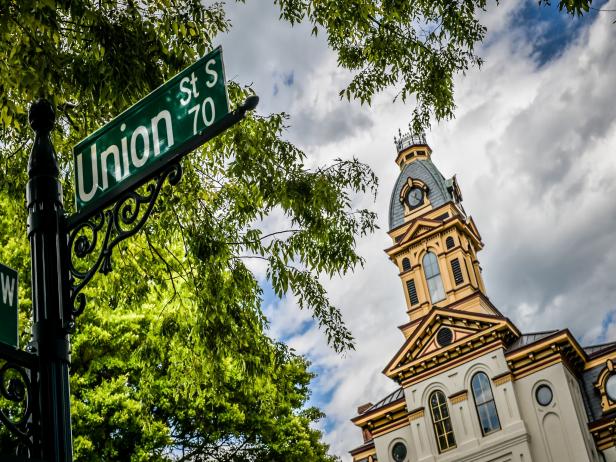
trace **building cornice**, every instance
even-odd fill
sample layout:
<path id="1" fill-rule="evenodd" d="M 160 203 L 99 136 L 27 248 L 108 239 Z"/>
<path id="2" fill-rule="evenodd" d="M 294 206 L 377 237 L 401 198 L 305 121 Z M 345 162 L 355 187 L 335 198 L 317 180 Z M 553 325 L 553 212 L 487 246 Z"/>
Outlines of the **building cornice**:
<path id="1" fill-rule="evenodd" d="M 377 462 L 376 454 L 376 450 L 374 440 L 370 440 L 357 448 L 354 449 L 349 452 L 353 459 L 353 461 L 370 462 Z"/>
<path id="2" fill-rule="evenodd" d="M 515 380 L 519 379 L 562 361 L 574 371 L 580 371 L 584 370 L 588 357 L 587 355 L 568 329 L 564 329 L 539 340 L 512 351 L 506 352 L 505 357 Z"/>
<path id="3" fill-rule="evenodd" d="M 383 370 L 384 374 L 400 383 L 407 383 L 409 378 L 419 374 L 423 377 L 425 371 L 429 370 L 460 357 L 464 357 L 476 350 L 483 349 L 488 344 L 497 343 L 503 348 L 520 335 L 519 331 L 508 319 L 501 316 L 452 310 L 447 308 L 435 308 L 421 322 L 392 359 Z M 474 332 L 444 348 L 440 348 L 424 355 L 419 354 L 441 326 L 470 330 Z"/>
<path id="4" fill-rule="evenodd" d="M 388 415 L 398 413 L 402 409 L 406 410 L 404 395 L 397 400 L 387 404 L 372 411 L 366 412 L 362 414 L 351 419 L 351 422 L 359 426 L 363 426 L 366 422 L 371 421 L 376 421 Z"/>
<path id="5" fill-rule="evenodd" d="M 589 423 L 588 427 L 598 449 L 602 451 L 612 447 L 616 445 L 616 415 L 613 414 L 603 418 L 594 422 Z"/>
<path id="6" fill-rule="evenodd" d="M 417 236 L 424 240 L 445 232 L 449 229 L 456 227 L 461 232 L 469 236 L 478 250 L 483 249 L 483 243 L 476 227 L 470 217 L 465 221 L 458 215 L 449 218 L 443 221 L 433 219 L 422 216 L 415 218 L 394 230 L 400 230 L 403 226 L 408 228 L 399 236 L 399 241 L 384 250 L 391 259 L 396 255 L 405 251 L 409 248 L 419 244 L 413 237 L 422 226 L 430 229 Z M 449 202 L 430 212 L 435 214 L 442 210 L 447 209 L 452 205 L 456 206 L 453 202 Z M 388 234 L 392 235 L 393 230 Z"/>

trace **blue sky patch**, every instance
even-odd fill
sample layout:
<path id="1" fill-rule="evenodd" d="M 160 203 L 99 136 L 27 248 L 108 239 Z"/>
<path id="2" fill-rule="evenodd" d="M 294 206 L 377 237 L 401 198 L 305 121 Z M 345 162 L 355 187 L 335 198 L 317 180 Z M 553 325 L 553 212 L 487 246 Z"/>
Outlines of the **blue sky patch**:
<path id="1" fill-rule="evenodd" d="M 581 17 L 574 17 L 559 9 L 557 0 L 552 1 L 551 6 L 539 5 L 537 1 L 531 0 L 524 2 L 518 13 L 514 17 L 514 27 L 519 27 L 524 31 L 533 47 L 533 54 L 539 67 L 544 65 L 560 55 L 578 36 L 583 27 L 591 24 L 596 18 L 596 14 L 606 14 L 592 10 Z M 600 8 L 608 0 L 601 0 L 594 3 L 593 8 Z"/>
<path id="2" fill-rule="evenodd" d="M 601 322 L 601 333 L 597 340 L 598 344 L 614 340 L 607 337 L 608 330 L 611 324 L 613 324 L 616 320 L 616 310 L 611 310 L 613 311 L 608 312 Z"/>
<path id="3" fill-rule="evenodd" d="M 283 82 L 285 86 L 289 87 L 293 85 L 294 83 L 294 71 L 292 71 L 286 74 L 283 74 Z"/>
<path id="4" fill-rule="evenodd" d="M 295 82 L 295 78 L 294 71 L 292 70 L 286 73 L 280 73 L 276 72 L 274 75 L 274 79 L 275 81 L 273 85 L 272 92 L 273 90 L 273 96 L 277 96 L 280 91 L 279 81 L 284 87 L 291 87 Z"/>

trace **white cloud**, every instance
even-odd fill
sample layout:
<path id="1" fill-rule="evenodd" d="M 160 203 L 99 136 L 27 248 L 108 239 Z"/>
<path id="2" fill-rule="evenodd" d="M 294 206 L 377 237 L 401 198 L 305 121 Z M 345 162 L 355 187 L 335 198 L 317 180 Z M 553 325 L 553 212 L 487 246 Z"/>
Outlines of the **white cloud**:
<path id="1" fill-rule="evenodd" d="M 518 0 L 491 7 L 483 18 L 490 31 L 483 51 L 485 67 L 457 80 L 457 119 L 436 125 L 427 137 L 434 151 L 433 160 L 446 177 L 457 173 L 467 211 L 474 217 L 487 247 L 479 254 L 489 295 L 496 306 L 524 331 L 569 327 L 585 343 L 616 340 L 616 323 L 609 314 L 616 312 L 616 226 L 616 103 L 616 49 L 613 45 L 616 29 L 611 16 L 602 14 L 553 60 L 539 66 L 533 47 L 536 38 L 510 21 L 524 1 Z M 223 41 L 228 76 L 244 83 L 252 82 L 261 98 L 259 112 L 284 111 L 291 115 L 290 139 L 305 148 L 310 164 L 322 164 L 335 158 L 357 156 L 373 168 L 380 179 L 380 190 L 375 205 L 369 197 L 358 198 L 358 206 L 370 206 L 379 212 L 381 230 L 357 243 L 368 264 L 351 274 L 325 283 L 335 304 L 340 306 L 357 342 L 357 350 L 340 357 L 325 345 L 325 336 L 313 327 L 305 329 L 309 313 L 299 311 L 291 297 L 266 308 L 273 335 L 288 340 L 297 351 L 308 356 L 321 374 L 313 385 L 315 401 L 328 415 L 326 438 L 335 453 L 347 459 L 347 451 L 362 442 L 360 433 L 349 421 L 361 403 L 378 400 L 397 387 L 380 372 L 404 340 L 396 327 L 406 321 L 402 288 L 395 269 L 382 250 L 391 244 L 386 234 L 389 195 L 398 172 L 394 159 L 393 135 L 408 123 L 410 108 L 392 101 L 393 92 L 378 97 L 370 107 L 340 100 L 337 95 L 350 75 L 336 66 L 336 56 L 327 48 L 323 33 L 314 39 L 307 24 L 293 28 L 278 20 L 278 11 L 268 2 L 254 1 L 231 6 L 234 29 Z M 293 84 L 283 84 L 291 73 Z M 614 0 L 604 8 L 616 8 Z"/>

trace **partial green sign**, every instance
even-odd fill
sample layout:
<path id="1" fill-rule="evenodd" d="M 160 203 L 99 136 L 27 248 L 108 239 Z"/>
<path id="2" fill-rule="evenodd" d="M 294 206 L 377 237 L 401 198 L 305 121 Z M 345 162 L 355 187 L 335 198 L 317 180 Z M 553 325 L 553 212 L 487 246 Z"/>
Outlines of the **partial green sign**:
<path id="1" fill-rule="evenodd" d="M 18 318 L 18 275 L 16 271 L 4 265 L 0 264 L 0 342 L 4 343 L 17 348 Z"/>
<path id="2" fill-rule="evenodd" d="M 142 180 L 147 174 L 156 170 L 167 161 L 179 154 L 195 148 L 194 141 L 229 112 L 229 105 L 222 56 L 222 48 L 219 47 L 190 66 L 75 146 L 73 150 L 74 160 L 76 206 L 78 211 L 90 210 L 103 203 L 107 203 L 126 189 Z"/>

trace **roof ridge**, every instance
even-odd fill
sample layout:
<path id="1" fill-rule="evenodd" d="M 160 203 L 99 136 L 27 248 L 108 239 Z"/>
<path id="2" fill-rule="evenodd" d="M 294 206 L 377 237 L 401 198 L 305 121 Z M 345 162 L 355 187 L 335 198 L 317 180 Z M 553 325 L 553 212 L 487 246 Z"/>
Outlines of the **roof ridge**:
<path id="1" fill-rule="evenodd" d="M 388 394 L 383 398 L 362 413 L 362 415 L 379 408 L 392 401 L 389 399 L 391 398 L 398 393 L 402 391 L 403 391 L 403 387 L 398 387 L 397 389 L 392 392 Z"/>
<path id="2" fill-rule="evenodd" d="M 522 335 L 535 335 L 546 334 L 550 334 L 556 332 L 558 332 L 562 329 L 554 329 L 552 330 L 539 331 L 535 332 L 522 333 Z"/>
<path id="3" fill-rule="evenodd" d="M 616 344 L 616 340 L 614 341 L 596 344 L 588 345 L 583 346 L 583 348 L 594 348 L 606 346 Z"/>

